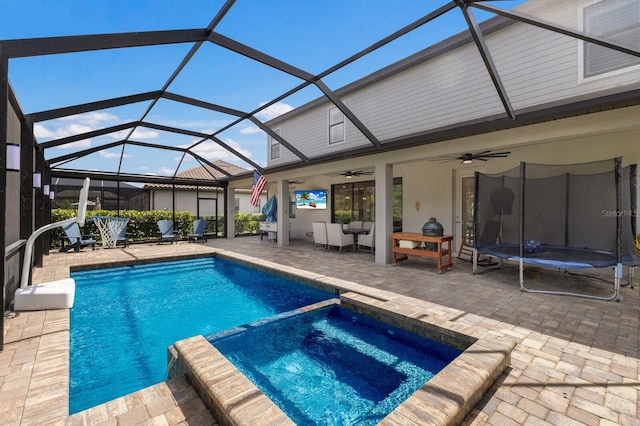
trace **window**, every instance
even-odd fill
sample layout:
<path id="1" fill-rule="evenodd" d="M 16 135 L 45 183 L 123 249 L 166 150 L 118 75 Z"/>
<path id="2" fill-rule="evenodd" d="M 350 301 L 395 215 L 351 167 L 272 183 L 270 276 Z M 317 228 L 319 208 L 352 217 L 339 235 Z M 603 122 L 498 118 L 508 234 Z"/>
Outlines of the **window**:
<path id="1" fill-rule="evenodd" d="M 338 220 L 347 223 L 353 220 L 375 221 L 375 181 L 364 181 L 363 182 L 336 184 L 332 185 L 331 189 L 332 203 L 332 221 Z M 402 177 L 393 178 L 393 224 L 394 232 L 398 232 L 402 230 Z"/>
<path id="2" fill-rule="evenodd" d="M 279 159 L 280 157 L 280 150 L 281 144 L 275 139 L 270 136 L 269 137 L 270 153 L 270 157 L 272 160 L 275 159 Z M 274 132 L 275 133 L 279 136 L 281 135 L 281 129 L 275 129 Z"/>
<path id="3" fill-rule="evenodd" d="M 295 191 L 290 191 L 289 208 L 289 218 L 295 218 L 296 216 L 296 209 L 297 207 L 295 195 Z"/>
<path id="4" fill-rule="evenodd" d="M 344 142 L 345 136 L 344 115 L 337 107 L 333 107 L 328 110 L 329 120 L 329 144 L 334 144 Z"/>
<path id="5" fill-rule="evenodd" d="M 583 8 L 584 20 L 584 32 L 590 35 L 601 37 L 605 40 L 640 51 L 640 2 L 636 0 L 603 0 Z M 640 58 L 590 43 L 582 43 L 584 58 L 584 77 L 589 77 L 628 67 L 633 65 L 640 64 Z"/>
<path id="6" fill-rule="evenodd" d="M 240 199 L 238 198 L 234 198 L 234 212 L 239 212 L 240 208 Z"/>

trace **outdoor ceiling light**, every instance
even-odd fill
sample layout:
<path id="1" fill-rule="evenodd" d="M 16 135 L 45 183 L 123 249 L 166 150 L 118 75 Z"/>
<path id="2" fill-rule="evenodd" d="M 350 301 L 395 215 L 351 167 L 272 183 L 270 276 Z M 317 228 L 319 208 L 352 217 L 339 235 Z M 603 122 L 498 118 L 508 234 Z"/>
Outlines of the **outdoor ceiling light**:
<path id="1" fill-rule="evenodd" d="M 34 172 L 33 175 L 33 187 L 36 188 L 40 188 L 42 185 L 42 174 L 39 172 Z"/>
<path id="2" fill-rule="evenodd" d="M 462 162 L 462 164 L 470 164 L 474 161 L 471 159 L 464 159 Z"/>
<path id="3" fill-rule="evenodd" d="M 49 197 L 52 201 L 55 197 L 55 195 L 54 191 L 50 191 L 49 193 Z"/>
<path id="4" fill-rule="evenodd" d="M 43 195 L 48 196 L 49 196 L 50 192 L 50 186 L 49 184 L 45 184 L 43 187 Z"/>
<path id="5" fill-rule="evenodd" d="M 6 144 L 6 169 L 13 171 L 20 171 L 20 146 L 16 144 Z"/>

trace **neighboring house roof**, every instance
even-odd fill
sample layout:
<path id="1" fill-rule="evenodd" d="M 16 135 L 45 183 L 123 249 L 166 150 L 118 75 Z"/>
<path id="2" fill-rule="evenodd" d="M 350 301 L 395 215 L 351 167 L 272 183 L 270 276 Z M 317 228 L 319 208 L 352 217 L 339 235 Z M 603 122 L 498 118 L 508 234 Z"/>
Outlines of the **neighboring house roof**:
<path id="1" fill-rule="evenodd" d="M 176 174 L 177 178 L 200 180 L 211 180 L 209 181 L 219 180 L 226 177 L 225 175 L 216 169 L 206 164 L 205 165 L 197 166 Z M 226 171 L 233 176 L 249 172 L 251 171 L 221 160 L 217 160 L 212 163 L 217 167 Z M 212 186 L 180 185 L 175 185 L 175 189 L 186 190 L 196 190 L 196 188 L 200 191 L 221 191 L 223 188 Z M 170 184 L 149 183 L 144 186 L 145 189 L 170 189 L 174 186 Z"/>

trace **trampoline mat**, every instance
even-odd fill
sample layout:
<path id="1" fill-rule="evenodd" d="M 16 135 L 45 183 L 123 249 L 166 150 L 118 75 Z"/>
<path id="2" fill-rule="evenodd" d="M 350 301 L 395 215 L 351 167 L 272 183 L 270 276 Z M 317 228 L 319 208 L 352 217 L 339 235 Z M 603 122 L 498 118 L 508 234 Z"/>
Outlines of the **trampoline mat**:
<path id="1" fill-rule="evenodd" d="M 600 268 L 616 265 L 616 255 L 611 252 L 598 251 L 589 249 L 559 246 L 552 246 L 542 245 L 541 250 L 536 253 L 525 253 L 524 262 L 537 265 L 566 268 L 589 268 L 593 267 Z M 478 248 L 479 253 L 486 254 L 505 259 L 519 260 L 520 246 L 513 244 L 497 244 L 493 245 L 483 246 Z"/>

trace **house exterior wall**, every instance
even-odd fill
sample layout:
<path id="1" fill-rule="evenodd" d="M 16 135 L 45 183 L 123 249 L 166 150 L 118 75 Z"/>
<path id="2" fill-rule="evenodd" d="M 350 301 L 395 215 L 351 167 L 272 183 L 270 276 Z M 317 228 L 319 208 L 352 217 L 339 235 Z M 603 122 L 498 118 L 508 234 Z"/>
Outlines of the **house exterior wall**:
<path id="1" fill-rule="evenodd" d="M 422 225 L 433 215 L 443 225 L 445 233 L 456 234 L 455 187 L 454 178 L 456 171 L 492 173 L 499 173 L 518 166 L 521 161 L 545 164 L 567 164 L 589 162 L 622 157 L 624 166 L 631 164 L 640 164 L 640 149 L 637 142 L 640 138 L 640 123 L 635 117 L 640 116 L 640 107 L 630 107 L 513 129 L 385 153 L 373 156 L 356 158 L 312 168 L 296 170 L 297 176 L 307 176 L 304 183 L 290 187 L 291 190 L 307 188 L 325 188 L 329 190 L 332 184 L 345 182 L 344 178 L 332 176 L 327 167 L 332 167 L 337 170 L 371 167 L 383 158 L 386 163 L 393 164 L 393 177 L 403 177 L 403 230 L 410 232 L 421 232 Z M 505 149 L 511 152 L 507 158 L 492 159 L 487 162 L 476 161 L 470 165 L 464 165 L 457 161 L 441 162 L 439 156 L 451 153 L 451 149 L 462 150 Z M 296 211 L 296 217 L 291 219 L 291 238 L 305 239 L 307 233 L 312 231 L 312 221 L 331 221 L 331 194 L 329 193 L 327 211 Z M 270 182 L 279 179 L 295 179 L 292 174 L 270 175 Z M 351 181 L 371 180 L 372 176 Z M 640 200 L 640 189 L 636 197 Z M 421 208 L 416 209 L 417 202 Z"/>
<path id="2" fill-rule="evenodd" d="M 191 211 L 195 216 L 197 213 L 197 198 L 216 198 L 216 193 L 212 191 L 202 191 L 198 192 L 189 190 L 176 190 L 175 210 L 180 211 Z M 159 189 L 153 189 L 151 192 L 151 210 L 167 210 L 171 211 L 173 207 L 173 195 L 171 190 Z M 260 205 L 257 207 L 252 206 L 250 201 L 251 197 L 250 193 L 246 192 L 236 192 L 234 197 L 240 200 L 239 212 L 246 213 L 260 213 L 261 206 L 265 204 L 267 199 L 266 195 L 262 195 Z M 200 216 L 212 216 L 216 214 L 215 209 L 215 202 L 210 200 L 200 200 Z M 223 204 L 224 200 L 223 191 L 217 194 L 218 200 L 217 205 L 218 214 L 223 214 Z"/>
<path id="3" fill-rule="evenodd" d="M 381 142 L 448 127 L 455 124 L 504 114 L 504 109 L 474 44 L 467 44 L 449 51 L 340 98 Z M 619 92 L 640 87 L 640 67 L 586 79 L 581 79 L 581 43 L 574 38 L 522 23 L 516 23 L 486 35 L 487 45 L 512 105 L 517 111 L 569 99 L 584 99 L 598 94 Z M 325 102 L 300 114 L 293 112 L 272 121 L 269 125 L 280 128 L 282 137 L 311 158 L 371 144 L 349 121 L 345 119 L 345 143 L 328 145 L 328 109 L 332 104 Z M 580 14 L 583 6 L 594 2 L 590 0 L 561 2 L 545 0 L 526 3 L 516 10 L 566 27 L 580 30 Z M 268 166 L 276 166 L 298 159 L 283 146 L 278 160 L 268 159 Z"/>

